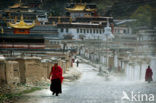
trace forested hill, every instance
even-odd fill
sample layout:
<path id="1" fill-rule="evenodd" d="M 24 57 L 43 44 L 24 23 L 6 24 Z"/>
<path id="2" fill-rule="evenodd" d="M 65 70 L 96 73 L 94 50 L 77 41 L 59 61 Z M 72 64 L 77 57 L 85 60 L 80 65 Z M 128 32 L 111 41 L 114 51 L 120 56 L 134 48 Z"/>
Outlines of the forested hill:
<path id="1" fill-rule="evenodd" d="M 155 23 L 156 13 L 156 0 L 82 0 L 82 2 L 93 3 L 97 4 L 98 11 L 99 15 L 112 16 L 115 18 L 119 19 L 136 18 L 142 20 L 142 21 L 145 20 L 145 24 L 147 20 L 148 24 L 150 24 Z M 71 1 L 75 2 L 79 2 L 81 0 L 41 0 L 42 2 L 42 8 L 47 10 L 48 11 L 53 15 L 60 15 L 64 14 L 64 10 L 65 4 L 71 2 Z M 16 2 L 20 0 L 1 0 L 0 5 L 0 9 L 2 9 L 14 4 Z M 30 2 L 34 0 L 23 0 L 21 1 L 25 3 Z"/>
<path id="2" fill-rule="evenodd" d="M 126 17 L 126 18 L 131 16 L 139 7 L 145 7 L 145 5 L 150 5 L 148 6 L 152 8 L 152 9 L 156 8 L 156 0 L 121 0 L 113 4 L 112 9 L 111 7 L 111 12 L 114 17 L 118 18 L 122 18 Z"/>
<path id="3" fill-rule="evenodd" d="M 107 15 L 111 15 L 115 17 L 121 17 L 119 18 L 124 17 L 122 18 L 127 17 L 128 17 L 140 6 L 148 4 L 153 7 L 156 6 L 156 0 L 82 0 L 82 2 L 95 3 L 97 4 L 98 10 L 101 16 L 102 15 L 106 14 Z M 75 2 L 80 2 L 80 0 L 40 0 L 43 1 L 43 5 L 42 5 L 44 9 L 46 9 L 52 12 L 55 12 L 52 14 L 57 15 L 61 15 L 63 11 L 64 13 L 64 8 L 65 4 L 72 1 Z M 0 8 L 2 9 L 14 4 L 16 2 L 20 0 L 1 0 L 0 4 Z M 22 2 L 30 2 L 35 0 L 22 0 Z"/>

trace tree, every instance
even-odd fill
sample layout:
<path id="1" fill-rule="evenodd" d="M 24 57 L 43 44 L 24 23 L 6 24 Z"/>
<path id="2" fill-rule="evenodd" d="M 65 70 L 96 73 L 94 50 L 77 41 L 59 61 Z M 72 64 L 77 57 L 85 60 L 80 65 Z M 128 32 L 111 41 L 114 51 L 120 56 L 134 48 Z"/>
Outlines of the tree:
<path id="1" fill-rule="evenodd" d="M 151 6 L 147 5 L 143 5 L 145 6 L 139 6 L 138 8 L 131 16 L 132 19 L 137 19 L 137 22 L 136 20 L 135 25 L 132 26 L 149 26 L 147 27 L 151 26 L 152 11 L 152 10 Z"/>

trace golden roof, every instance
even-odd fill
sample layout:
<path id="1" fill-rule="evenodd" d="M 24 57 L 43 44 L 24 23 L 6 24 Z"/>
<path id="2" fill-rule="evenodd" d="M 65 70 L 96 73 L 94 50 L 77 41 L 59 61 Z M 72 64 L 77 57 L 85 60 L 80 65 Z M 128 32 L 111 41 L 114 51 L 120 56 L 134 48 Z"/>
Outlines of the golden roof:
<path id="1" fill-rule="evenodd" d="M 66 8 L 66 10 L 71 11 L 86 11 L 91 12 L 92 11 L 96 11 L 96 9 L 94 9 L 86 8 L 86 4 L 77 4 L 72 8 Z"/>
<path id="2" fill-rule="evenodd" d="M 29 29 L 34 27 L 35 25 L 35 23 L 34 23 L 30 25 L 24 22 L 23 17 L 22 15 L 21 18 L 21 19 L 19 23 L 13 24 L 9 22 L 10 23 L 8 23 L 10 27 L 20 29 Z"/>
<path id="3" fill-rule="evenodd" d="M 1 28 L 1 34 L 4 34 L 4 30 L 5 29 Z"/>
<path id="4" fill-rule="evenodd" d="M 8 7 L 13 9 L 14 8 L 30 8 L 27 6 L 25 6 L 20 3 L 16 3 L 18 4 L 14 4 L 13 6 L 10 6 Z"/>
<path id="5" fill-rule="evenodd" d="M 13 6 L 9 6 L 9 8 L 16 8 L 21 7 L 21 4 L 19 3 L 15 4 Z"/>
<path id="6" fill-rule="evenodd" d="M 71 11 L 84 11 L 86 7 L 86 5 L 82 4 L 77 4 L 72 8 L 66 8 L 66 10 Z"/>

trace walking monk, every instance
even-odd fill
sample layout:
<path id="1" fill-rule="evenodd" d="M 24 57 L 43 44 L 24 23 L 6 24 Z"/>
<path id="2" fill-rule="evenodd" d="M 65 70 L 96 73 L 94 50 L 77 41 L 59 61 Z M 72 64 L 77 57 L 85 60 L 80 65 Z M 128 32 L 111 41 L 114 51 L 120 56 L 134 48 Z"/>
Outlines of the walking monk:
<path id="1" fill-rule="evenodd" d="M 146 70 L 145 81 L 151 82 L 152 81 L 153 81 L 152 77 L 153 73 L 151 68 L 150 67 L 149 65 L 148 68 Z"/>
<path id="2" fill-rule="evenodd" d="M 51 81 L 50 89 L 53 93 L 53 96 L 55 93 L 57 97 L 59 93 L 62 93 L 62 89 L 61 84 L 63 81 L 62 73 L 62 69 L 59 65 L 58 67 L 58 63 L 55 63 L 51 70 L 50 75 L 49 73 L 49 78 Z"/>

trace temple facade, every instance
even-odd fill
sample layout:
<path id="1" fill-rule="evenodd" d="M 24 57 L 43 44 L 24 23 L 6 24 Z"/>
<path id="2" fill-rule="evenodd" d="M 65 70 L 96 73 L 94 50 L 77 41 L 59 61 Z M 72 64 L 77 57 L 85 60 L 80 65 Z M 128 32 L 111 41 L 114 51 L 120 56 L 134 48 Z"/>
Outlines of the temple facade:
<path id="1" fill-rule="evenodd" d="M 23 15 L 25 20 L 29 22 L 31 22 L 35 20 L 40 22 L 40 24 L 43 24 L 48 21 L 44 19 L 47 19 L 47 13 L 46 11 L 41 9 L 39 5 L 40 5 L 40 1 L 36 2 L 36 1 L 28 3 L 28 4 L 20 2 L 22 1 L 20 0 L 20 1 L 11 6 L 10 6 L 6 9 L 3 10 L 4 14 L 3 12 L 3 18 L 5 18 L 7 22 L 10 21 L 14 21 L 14 19 L 20 19 L 21 14 Z"/>
<path id="2" fill-rule="evenodd" d="M 11 6 L 7 9 L 3 10 L 9 15 L 10 19 L 6 19 L 7 22 L 9 22 L 7 26 L 8 27 L 4 27 L 4 32 L 8 34 L 29 34 L 42 35 L 47 38 L 50 37 L 50 38 L 67 39 L 75 39 L 73 40 L 82 39 L 97 39 L 104 38 L 104 34 L 107 20 L 108 18 L 110 25 L 109 25 L 112 29 L 112 33 L 114 29 L 113 17 L 108 17 L 98 16 L 96 13 L 97 9 L 95 4 L 83 3 L 82 2 L 78 3 L 69 3 L 65 8 L 66 14 L 68 15 L 60 16 L 55 16 L 49 15 L 48 17 L 47 13 L 40 9 L 41 8 L 36 9 L 32 9 L 29 7 L 33 5 L 26 5 L 20 2 Z M 22 18 L 19 22 L 19 18 L 22 14 L 23 16 Z M 33 18 L 32 18 L 28 16 L 33 16 L 30 14 L 34 14 Z M 34 25 L 33 21 L 35 21 L 35 27 Z M 12 32 L 12 28 L 13 30 L 15 32 Z M 18 14 L 18 15 L 15 14 L 19 13 Z"/>
<path id="3" fill-rule="evenodd" d="M 23 14 L 19 22 L 11 23 L 13 22 L 8 22 L 8 24 L 9 28 L 12 28 L 8 30 L 12 31 L 13 33 L 6 33 L 6 32 L 1 35 L 0 40 L 0 49 L 7 51 L 14 51 L 21 49 L 19 50 L 32 49 L 43 49 L 45 48 L 44 41 L 45 40 L 43 36 L 44 35 L 34 35 L 30 34 L 30 28 L 31 30 L 34 26 L 35 28 L 35 23 L 26 23 L 23 18 Z"/>
<path id="4" fill-rule="evenodd" d="M 97 18 L 93 17 L 82 17 L 78 19 L 75 20 L 77 21 L 69 22 L 62 22 L 57 24 L 59 34 L 59 38 L 63 39 L 67 39 L 67 38 L 76 40 L 83 39 L 105 39 L 105 38 L 104 31 L 105 33 L 104 27 L 106 27 L 107 23 L 107 19 L 109 20 L 110 24 L 109 26 L 112 28 L 112 31 L 114 26 L 113 23 L 113 18 L 111 17 L 95 17 Z"/>

